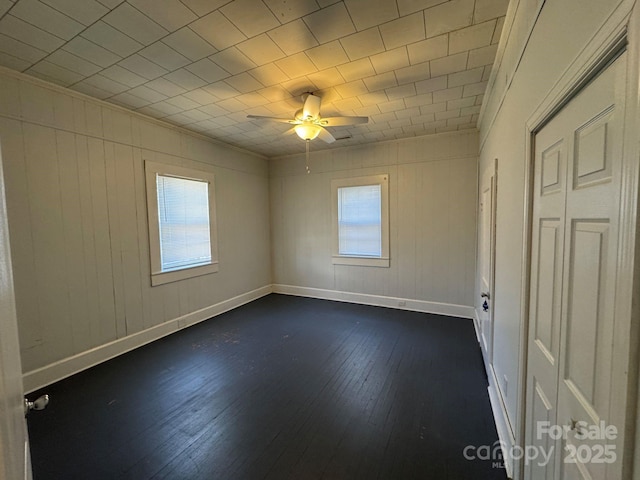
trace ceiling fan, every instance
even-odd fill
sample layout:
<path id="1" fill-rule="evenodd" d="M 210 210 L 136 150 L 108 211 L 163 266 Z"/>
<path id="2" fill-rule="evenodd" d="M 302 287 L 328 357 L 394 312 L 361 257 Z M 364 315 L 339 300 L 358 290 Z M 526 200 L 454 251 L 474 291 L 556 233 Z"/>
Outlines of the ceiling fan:
<path id="1" fill-rule="evenodd" d="M 318 138 L 328 143 L 333 143 L 336 139 L 325 127 L 332 127 L 363 124 L 368 122 L 368 117 L 356 116 L 343 116 L 322 118 L 320 114 L 321 98 L 309 92 L 302 95 L 302 99 L 304 103 L 303 108 L 296 112 L 293 119 L 288 119 L 277 117 L 250 115 L 246 116 L 252 119 L 274 121 L 294 125 L 292 130 L 302 139 L 308 142 L 313 139 Z"/>

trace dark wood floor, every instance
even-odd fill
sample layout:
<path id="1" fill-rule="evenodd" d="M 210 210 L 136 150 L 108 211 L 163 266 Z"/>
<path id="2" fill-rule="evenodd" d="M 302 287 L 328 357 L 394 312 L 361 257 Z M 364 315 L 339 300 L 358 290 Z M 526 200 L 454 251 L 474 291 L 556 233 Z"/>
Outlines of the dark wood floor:
<path id="1" fill-rule="evenodd" d="M 48 410 L 31 414 L 28 419 L 35 480 L 108 479 L 278 479 L 474 479 L 505 479 L 505 472 L 490 461 L 464 459 L 464 446 L 494 445 L 497 436 L 490 409 L 482 363 L 472 324 L 469 320 L 372 307 L 276 295 L 271 295 L 66 379 L 28 397 L 34 398 L 45 391 L 52 396 Z"/>

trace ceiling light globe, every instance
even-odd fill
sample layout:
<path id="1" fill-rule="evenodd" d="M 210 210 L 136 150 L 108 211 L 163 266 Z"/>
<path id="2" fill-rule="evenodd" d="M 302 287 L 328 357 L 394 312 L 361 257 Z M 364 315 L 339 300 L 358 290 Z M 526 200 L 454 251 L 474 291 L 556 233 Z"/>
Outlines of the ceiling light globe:
<path id="1" fill-rule="evenodd" d="M 319 134 L 321 130 L 320 126 L 313 124 L 301 124 L 295 126 L 294 129 L 296 133 L 301 139 L 306 140 L 312 140 L 316 138 Z"/>

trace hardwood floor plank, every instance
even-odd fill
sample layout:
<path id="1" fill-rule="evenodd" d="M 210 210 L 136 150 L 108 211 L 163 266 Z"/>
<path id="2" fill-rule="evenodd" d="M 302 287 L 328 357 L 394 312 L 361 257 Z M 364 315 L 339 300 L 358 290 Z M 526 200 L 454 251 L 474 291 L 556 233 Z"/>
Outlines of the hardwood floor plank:
<path id="1" fill-rule="evenodd" d="M 273 294 L 172 335 L 34 393 L 34 397 L 46 391 L 52 398 L 49 410 L 28 417 L 35 480 L 66 479 L 296 479 L 505 479 L 505 472 L 488 461 L 468 461 L 462 456 L 465 445 L 491 445 L 498 440 L 490 409 L 483 367 L 471 320 Z"/>

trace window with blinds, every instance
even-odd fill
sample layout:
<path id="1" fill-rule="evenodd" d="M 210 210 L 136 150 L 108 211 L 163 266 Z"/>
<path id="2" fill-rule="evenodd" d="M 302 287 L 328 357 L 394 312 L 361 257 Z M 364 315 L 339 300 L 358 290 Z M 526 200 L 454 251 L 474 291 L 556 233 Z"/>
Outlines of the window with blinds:
<path id="1" fill-rule="evenodd" d="M 338 224 L 339 254 L 351 256 L 382 257 L 382 232 L 381 185 L 372 185 L 338 188 Z"/>
<path id="2" fill-rule="evenodd" d="M 389 211 L 388 188 L 389 178 L 387 174 L 340 179 L 331 180 L 333 203 L 332 207 L 333 241 L 332 264 L 343 265 L 389 267 Z"/>
<path id="3" fill-rule="evenodd" d="M 153 286 L 217 272 L 218 264 L 217 233 L 215 207 L 215 180 L 213 172 L 197 170 L 182 166 L 145 161 L 145 170 L 149 227 L 149 241 L 151 268 L 151 282 Z"/>
<path id="4" fill-rule="evenodd" d="M 161 175 L 157 175 L 157 189 L 161 266 L 162 272 L 208 264 L 211 260 L 208 183 L 203 181 Z"/>

